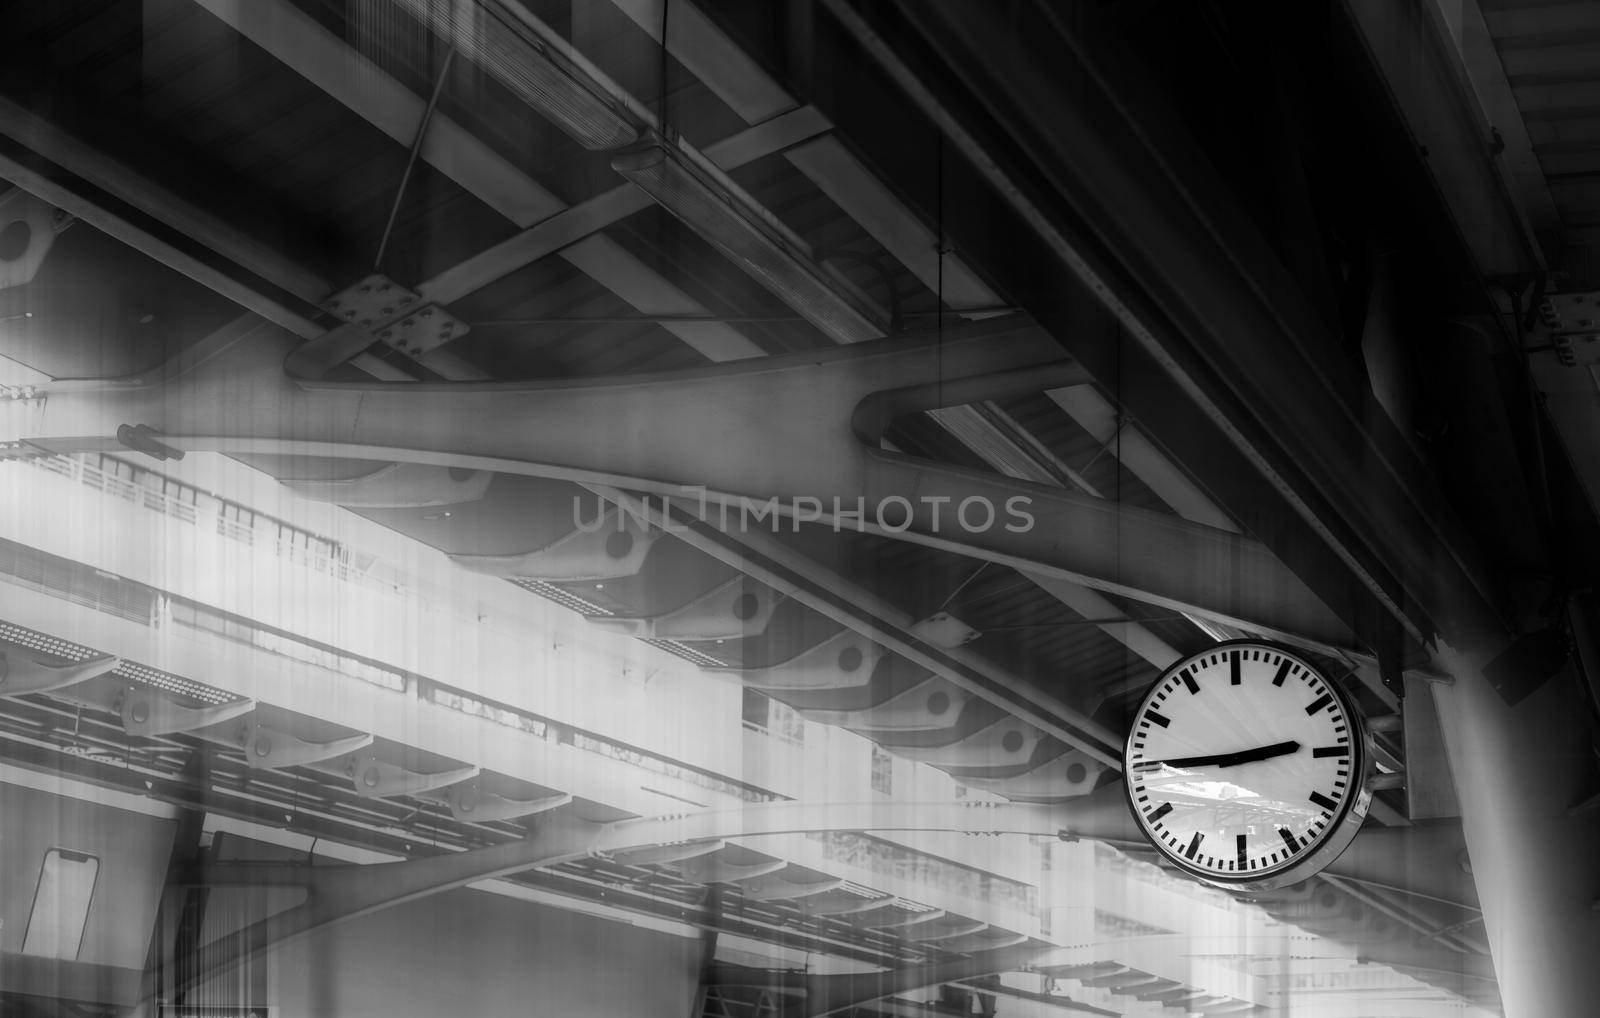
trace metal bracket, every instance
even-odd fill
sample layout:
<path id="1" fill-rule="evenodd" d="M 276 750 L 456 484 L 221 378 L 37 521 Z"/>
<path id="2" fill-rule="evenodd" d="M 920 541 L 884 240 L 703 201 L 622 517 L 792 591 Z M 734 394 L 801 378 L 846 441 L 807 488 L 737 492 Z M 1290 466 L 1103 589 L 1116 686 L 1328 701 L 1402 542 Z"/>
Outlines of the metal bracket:
<path id="1" fill-rule="evenodd" d="M 52 206 L 19 187 L 14 187 L 0 195 L 0 290 L 25 284 L 33 279 L 53 244 L 55 235 L 66 226 L 58 226 L 56 211 Z"/>
<path id="2" fill-rule="evenodd" d="M 132 450 L 146 454 L 159 461 L 172 460 L 182 460 L 186 453 L 162 442 L 155 437 L 158 433 L 144 424 L 132 425 L 122 424 L 117 428 L 117 440 L 124 446 Z"/>
<path id="3" fill-rule="evenodd" d="M 690 859 L 675 867 L 687 881 L 694 883 L 741 882 L 778 871 L 790 865 L 786 859 L 768 859 L 748 864 L 734 864 L 707 854 Z"/>
<path id="4" fill-rule="evenodd" d="M 1600 363 L 1600 291 L 1578 293 L 1554 294 L 1545 297 L 1537 307 L 1540 321 L 1533 333 L 1544 333 L 1561 363 L 1568 367 Z"/>
<path id="5" fill-rule="evenodd" d="M 751 880 L 742 885 L 742 893 L 747 900 L 764 901 L 785 899 L 796 900 L 824 893 L 842 887 L 845 882 L 843 878 L 832 878 L 801 883 L 786 880 L 774 875 L 770 875 Z"/>
<path id="6" fill-rule="evenodd" d="M 1064 799 L 1087 794 L 1094 789 L 1105 766 L 1076 750 L 1068 751 L 1028 772 L 999 778 L 961 776 L 956 779 L 960 784 L 1017 799 L 1034 801 Z"/>
<path id="7" fill-rule="evenodd" d="M 121 659 L 108 655 L 66 665 L 46 665 L 13 649 L 0 651 L 0 696 L 14 696 L 51 691 L 74 685 L 114 670 L 121 664 Z"/>
<path id="8" fill-rule="evenodd" d="M 892 895 L 876 898 L 863 898 L 853 894 L 842 896 L 833 896 L 801 901 L 798 905 L 802 911 L 814 915 L 835 916 L 857 914 L 886 907 L 898 900 Z"/>
<path id="9" fill-rule="evenodd" d="M 727 842 L 721 839 L 646 847 L 611 853 L 606 857 L 624 865 L 642 866 L 678 862 L 717 852 L 726 846 Z"/>
<path id="10" fill-rule="evenodd" d="M 704 668 L 709 673 L 735 676 L 745 685 L 767 690 L 810 690 L 855 688 L 869 683 L 876 664 L 888 652 L 855 630 L 845 629 L 819 644 L 784 662 L 760 668 Z"/>
<path id="11" fill-rule="evenodd" d="M 939 946 L 945 950 L 962 953 L 973 953 L 1010 947 L 1027 942 L 1032 939 L 1029 935 L 1013 933 L 989 927 L 988 929 L 943 941 Z"/>
<path id="12" fill-rule="evenodd" d="M 359 797 L 367 798 L 387 797 L 397 795 L 413 795 L 438 789 L 477 777 L 481 771 L 479 767 L 471 765 L 435 773 L 420 773 L 377 760 L 375 756 L 369 754 L 353 758 L 346 763 L 345 771 Z"/>
<path id="13" fill-rule="evenodd" d="M 321 762 L 363 749 L 372 744 L 374 737 L 368 733 L 323 743 L 310 742 L 257 723 L 245 727 L 241 740 L 246 761 L 249 767 L 260 769 L 275 769 Z"/>
<path id="14" fill-rule="evenodd" d="M 936 676 L 873 706 L 853 709 L 802 708 L 801 714 L 812 721 L 855 729 L 878 731 L 934 731 L 952 727 L 973 695 Z"/>
<path id="15" fill-rule="evenodd" d="M 443 801 L 450 807 L 452 815 L 456 820 L 466 822 L 486 822 L 510 820 L 542 813 L 569 804 L 574 797 L 569 793 L 560 793 L 529 800 L 512 799 L 484 790 L 475 782 L 466 782 L 452 785 L 437 793 L 426 793 L 426 797 Z"/>
<path id="16" fill-rule="evenodd" d="M 186 707 L 162 691 L 143 687 L 127 686 L 119 693 L 115 707 L 120 715 L 124 731 L 129 735 L 152 736 L 195 730 L 237 718 L 253 711 L 256 706 L 254 699 L 203 707 Z"/>
<path id="17" fill-rule="evenodd" d="M 633 618 L 591 616 L 586 619 L 592 624 L 643 639 L 707 640 L 739 638 L 762 634 L 770 620 L 780 598 L 773 590 L 744 576 L 738 576 L 702 595 L 684 606 L 659 615 Z"/>
<path id="18" fill-rule="evenodd" d="M 924 928 L 920 926 L 901 935 L 902 939 L 910 941 L 944 941 L 979 933 L 991 927 L 987 922 L 975 921 L 957 925 L 944 923 Z"/>
<path id="19" fill-rule="evenodd" d="M 451 561 L 469 571 L 505 578 L 521 578 L 557 582 L 606 579 L 636 575 L 641 569 L 650 550 L 663 533 L 649 529 L 633 515 L 617 509 L 611 509 L 600 516 L 595 525 L 574 531 L 537 550 L 514 555 L 450 555 Z"/>
<path id="20" fill-rule="evenodd" d="M 915 926 L 941 919 L 948 915 L 944 909 L 932 909 L 926 912 L 918 913 L 904 918 L 883 922 L 869 922 L 862 924 L 868 928 L 879 929 L 897 929 Z"/>
<path id="21" fill-rule="evenodd" d="M 937 612 L 932 615 L 913 624 L 910 628 L 910 632 L 926 642 L 939 647 L 952 648 L 960 646 L 973 640 L 982 635 L 980 631 L 973 628 L 946 612 Z"/>
<path id="22" fill-rule="evenodd" d="M 1040 731 L 1013 718 L 1004 718 L 961 738 L 947 744 L 930 746 L 897 744 L 886 744 L 884 748 L 896 755 L 941 767 L 1000 768 L 1027 761 L 1043 735 Z"/>
<path id="23" fill-rule="evenodd" d="M 470 331 L 470 326 L 437 305 L 423 303 L 420 295 L 379 274 L 374 274 L 325 298 L 323 306 L 353 327 L 368 333 L 376 340 L 410 356 L 420 356 Z"/>

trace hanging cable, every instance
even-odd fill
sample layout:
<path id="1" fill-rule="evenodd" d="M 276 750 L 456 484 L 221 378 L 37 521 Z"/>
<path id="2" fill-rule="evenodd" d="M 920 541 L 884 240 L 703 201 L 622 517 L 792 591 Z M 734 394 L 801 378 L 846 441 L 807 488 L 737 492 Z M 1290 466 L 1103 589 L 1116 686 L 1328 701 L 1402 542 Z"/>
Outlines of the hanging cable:
<path id="1" fill-rule="evenodd" d="M 404 170 L 392 204 L 373 264 L 374 273 L 380 270 L 397 217 L 431 120 L 445 85 L 456 49 L 452 45 L 445 53 L 435 84 L 413 140 Z"/>

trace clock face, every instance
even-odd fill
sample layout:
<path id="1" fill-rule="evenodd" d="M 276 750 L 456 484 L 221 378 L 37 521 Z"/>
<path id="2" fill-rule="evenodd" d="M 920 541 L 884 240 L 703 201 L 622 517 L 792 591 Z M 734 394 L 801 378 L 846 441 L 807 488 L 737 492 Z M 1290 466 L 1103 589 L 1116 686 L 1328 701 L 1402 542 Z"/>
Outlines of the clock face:
<path id="1" fill-rule="evenodd" d="M 1367 807 L 1365 733 L 1349 698 L 1317 668 L 1288 650 L 1254 641 L 1218 645 L 1174 665 L 1151 688 L 1135 716 L 1123 757 L 1130 805 L 1148 838 L 1178 866 L 1214 883 L 1265 885 L 1288 873 L 1300 880 L 1332 859 L 1352 837 Z"/>

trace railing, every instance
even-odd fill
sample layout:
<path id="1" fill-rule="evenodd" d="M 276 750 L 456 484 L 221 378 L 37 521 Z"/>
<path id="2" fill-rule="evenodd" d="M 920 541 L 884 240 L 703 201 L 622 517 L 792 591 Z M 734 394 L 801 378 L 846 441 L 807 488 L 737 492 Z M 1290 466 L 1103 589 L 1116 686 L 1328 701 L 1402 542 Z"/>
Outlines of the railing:
<path id="1" fill-rule="evenodd" d="M 337 578 L 394 593 L 394 586 L 368 576 L 374 559 L 365 555 L 355 555 L 343 545 L 271 517 L 256 515 L 254 524 L 225 516 L 226 502 L 183 483 L 141 469 L 140 477 L 172 486 L 188 498 L 110 473 L 79 456 L 52 456 L 26 460 L 38 468 L 60 475 L 108 496 L 118 498 L 188 524 L 215 530 L 219 535 L 248 546 L 270 550 L 278 557 Z"/>

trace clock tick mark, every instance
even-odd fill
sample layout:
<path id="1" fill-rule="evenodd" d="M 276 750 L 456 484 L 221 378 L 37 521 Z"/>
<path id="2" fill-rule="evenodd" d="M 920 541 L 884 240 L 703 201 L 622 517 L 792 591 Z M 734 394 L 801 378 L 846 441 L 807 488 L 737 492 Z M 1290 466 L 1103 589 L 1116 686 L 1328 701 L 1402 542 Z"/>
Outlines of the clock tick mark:
<path id="1" fill-rule="evenodd" d="M 1166 728 L 1170 726 L 1170 719 L 1159 713 L 1153 710 L 1146 711 L 1146 721 L 1153 722 L 1160 725 L 1161 727 Z"/>
<path id="2" fill-rule="evenodd" d="M 1314 715 L 1321 710 L 1328 706 L 1332 701 L 1332 695 L 1328 693 L 1324 693 L 1305 708 L 1306 715 Z"/>
<path id="3" fill-rule="evenodd" d="M 1291 664 L 1287 658 L 1282 660 L 1272 681 L 1272 685 L 1276 687 L 1281 687 L 1289 673 Z"/>
<path id="4" fill-rule="evenodd" d="M 1310 801 L 1326 810 L 1330 811 L 1336 808 L 1337 804 L 1335 800 L 1323 795 L 1319 792 L 1312 792 L 1308 797 Z"/>
<path id="5" fill-rule="evenodd" d="M 1334 745 L 1336 746 L 1320 747 L 1313 749 L 1313 758 L 1340 757 L 1345 757 L 1349 755 L 1349 747 L 1346 745 Z"/>
<path id="6" fill-rule="evenodd" d="M 1230 653 L 1230 685 L 1241 685 L 1241 654 L 1237 651 Z"/>
<path id="7" fill-rule="evenodd" d="M 1199 846 L 1203 838 L 1203 833 L 1196 832 L 1189 844 L 1184 853 L 1186 857 L 1192 860 L 1194 859 Z"/>
<path id="8" fill-rule="evenodd" d="M 1148 818 L 1151 823 L 1155 823 L 1172 811 L 1173 807 L 1170 802 L 1166 802 L 1157 807 L 1149 812 Z"/>
<path id="9" fill-rule="evenodd" d="M 1186 670 L 1180 673 L 1180 677 L 1187 687 L 1190 694 L 1193 695 L 1198 693 L 1199 689 L 1198 685 L 1194 677 Z"/>
<path id="10" fill-rule="evenodd" d="M 1301 847 L 1294 835 L 1288 828 L 1277 828 L 1278 831 L 1290 854 L 1297 852 Z"/>

